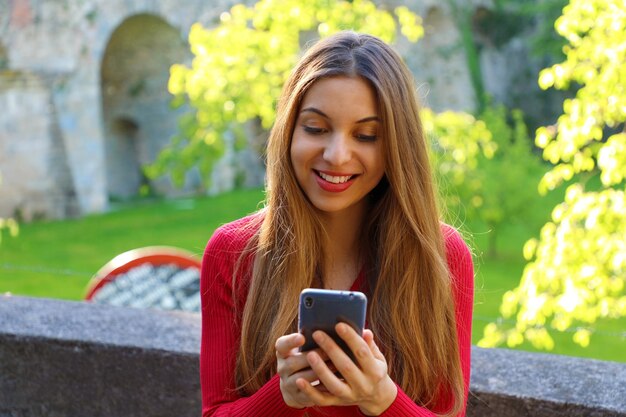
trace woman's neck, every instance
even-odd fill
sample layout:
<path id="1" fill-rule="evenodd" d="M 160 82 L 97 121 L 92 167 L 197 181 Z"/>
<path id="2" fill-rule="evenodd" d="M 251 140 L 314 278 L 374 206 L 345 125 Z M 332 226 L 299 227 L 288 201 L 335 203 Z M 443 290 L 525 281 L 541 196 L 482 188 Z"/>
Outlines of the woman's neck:
<path id="1" fill-rule="evenodd" d="M 362 246 L 361 238 L 363 221 L 366 213 L 366 206 L 362 205 L 358 210 L 352 210 L 348 213 L 338 213 L 326 214 L 322 218 L 326 231 L 327 238 L 323 246 L 324 253 L 323 280 L 325 288 L 344 290 L 350 289 L 360 270 L 362 262 L 361 258 Z"/>

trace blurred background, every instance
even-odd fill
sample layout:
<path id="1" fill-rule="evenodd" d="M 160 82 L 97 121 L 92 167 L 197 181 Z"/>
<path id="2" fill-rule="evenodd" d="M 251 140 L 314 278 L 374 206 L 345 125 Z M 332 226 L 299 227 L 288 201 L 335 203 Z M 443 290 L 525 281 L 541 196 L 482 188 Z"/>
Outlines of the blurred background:
<path id="1" fill-rule="evenodd" d="M 477 275 L 473 343 L 626 362 L 626 199 L 623 192 L 626 167 L 626 76 L 622 64 L 626 59 L 626 7 L 622 0 L 597 2 L 590 5 L 574 0 L 281 1 L 131 0 L 10 0 L 0 3 L 0 293 L 82 301 L 91 278 L 115 255 L 140 247 L 159 245 L 184 249 L 199 256 L 215 227 L 263 207 L 264 145 L 273 122 L 275 101 L 290 69 L 309 42 L 343 28 L 372 33 L 393 44 L 415 75 L 425 127 L 431 141 L 431 157 L 440 188 L 443 219 L 459 228 L 474 251 Z"/>

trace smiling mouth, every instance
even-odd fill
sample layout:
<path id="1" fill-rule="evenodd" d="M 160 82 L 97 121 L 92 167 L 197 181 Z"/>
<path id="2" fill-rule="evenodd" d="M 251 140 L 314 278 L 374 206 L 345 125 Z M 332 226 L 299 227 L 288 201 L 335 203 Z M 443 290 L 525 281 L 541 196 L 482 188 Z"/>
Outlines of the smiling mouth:
<path id="1" fill-rule="evenodd" d="M 319 171 L 315 171 L 318 176 L 328 182 L 335 184 L 342 184 L 347 182 L 351 179 L 355 177 L 357 175 L 341 176 L 333 176 L 323 173 Z"/>

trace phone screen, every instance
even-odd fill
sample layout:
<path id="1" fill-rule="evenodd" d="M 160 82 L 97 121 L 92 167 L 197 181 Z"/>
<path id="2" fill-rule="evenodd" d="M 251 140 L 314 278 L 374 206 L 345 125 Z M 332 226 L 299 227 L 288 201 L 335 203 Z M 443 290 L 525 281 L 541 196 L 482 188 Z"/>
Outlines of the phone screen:
<path id="1" fill-rule="evenodd" d="M 312 333 L 317 330 L 322 330 L 335 340 L 338 345 L 354 360 L 353 354 L 348 346 L 336 333 L 335 326 L 338 322 L 344 322 L 353 327 L 358 334 L 362 335 L 365 324 L 367 299 L 363 293 L 355 291 L 345 291 L 314 289 L 309 288 L 302 291 L 300 295 L 298 328 L 300 333 L 305 336 L 305 343 L 300 350 L 307 351 L 318 347 L 312 337 Z"/>

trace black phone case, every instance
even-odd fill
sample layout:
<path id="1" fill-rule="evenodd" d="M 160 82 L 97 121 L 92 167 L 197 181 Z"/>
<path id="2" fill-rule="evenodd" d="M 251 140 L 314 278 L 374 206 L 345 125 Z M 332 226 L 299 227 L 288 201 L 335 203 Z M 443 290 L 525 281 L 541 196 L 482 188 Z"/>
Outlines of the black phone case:
<path id="1" fill-rule="evenodd" d="M 298 328 L 300 333 L 305 336 L 305 343 L 300 350 L 307 351 L 318 347 L 312 337 L 312 333 L 317 330 L 321 330 L 328 334 L 348 355 L 354 359 L 351 351 L 347 345 L 336 333 L 335 326 L 338 322 L 344 322 L 354 328 L 358 334 L 362 335 L 365 324 L 367 303 L 367 298 L 363 293 L 354 291 L 343 291 L 316 289 L 304 289 L 300 295 Z M 307 300 L 312 300 L 313 304 L 309 306 Z"/>

